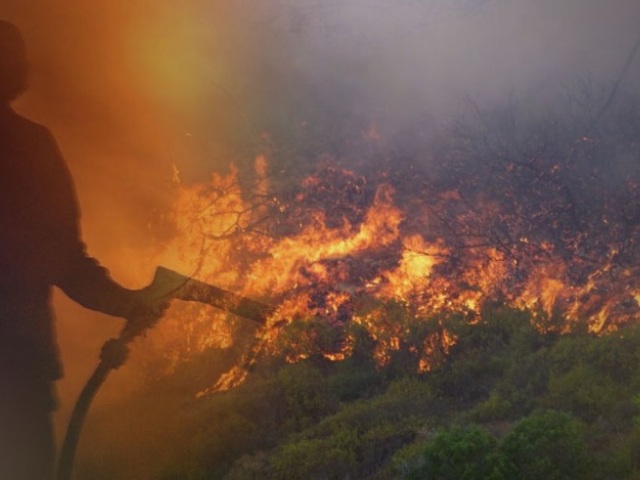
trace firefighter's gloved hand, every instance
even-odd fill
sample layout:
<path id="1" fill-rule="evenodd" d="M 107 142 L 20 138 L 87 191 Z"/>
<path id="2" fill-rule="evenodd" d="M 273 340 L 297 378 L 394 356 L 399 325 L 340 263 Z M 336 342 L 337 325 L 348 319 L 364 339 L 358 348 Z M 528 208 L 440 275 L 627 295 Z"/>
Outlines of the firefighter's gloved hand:
<path id="1" fill-rule="evenodd" d="M 150 296 L 147 291 L 143 290 L 132 291 L 128 311 L 126 316 L 127 322 L 125 329 L 127 336 L 131 338 L 136 336 L 155 325 L 159 319 L 163 316 L 169 304 L 169 300 L 165 298 L 161 299 L 155 299 Z"/>
<path id="2" fill-rule="evenodd" d="M 128 357 L 129 351 L 125 342 L 120 339 L 114 339 L 107 340 L 103 347 L 100 356 L 101 361 L 107 365 L 110 369 L 116 369 L 123 365 Z"/>

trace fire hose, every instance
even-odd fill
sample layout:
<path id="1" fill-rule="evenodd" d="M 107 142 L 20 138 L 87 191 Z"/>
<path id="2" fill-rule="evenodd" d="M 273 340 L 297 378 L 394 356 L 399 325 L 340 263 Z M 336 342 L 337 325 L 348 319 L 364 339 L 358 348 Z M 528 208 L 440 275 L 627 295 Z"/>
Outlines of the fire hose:
<path id="1" fill-rule="evenodd" d="M 83 424 L 92 401 L 111 370 L 117 369 L 123 364 L 126 357 L 127 345 L 136 337 L 152 326 L 157 318 L 146 320 L 130 319 L 117 338 L 110 339 L 103 345 L 99 364 L 85 385 L 77 400 L 70 418 L 58 461 L 56 480 L 71 480 L 75 454 Z M 144 294 L 155 300 L 170 300 L 175 299 L 206 304 L 254 321 L 264 325 L 268 317 L 275 310 L 272 306 L 244 297 L 212 285 L 185 276 L 163 267 L 158 267 L 151 284 L 144 289 Z"/>

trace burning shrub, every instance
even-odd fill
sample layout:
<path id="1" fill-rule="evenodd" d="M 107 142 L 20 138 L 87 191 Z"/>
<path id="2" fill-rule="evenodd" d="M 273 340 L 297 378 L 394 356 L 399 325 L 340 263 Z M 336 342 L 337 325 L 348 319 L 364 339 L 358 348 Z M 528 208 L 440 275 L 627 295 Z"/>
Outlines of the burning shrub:
<path id="1" fill-rule="evenodd" d="M 317 355 L 341 361 L 354 353 L 353 324 L 364 328 L 374 343 L 374 355 L 380 366 L 406 351 L 407 367 L 415 360 L 415 368 L 425 372 L 447 355 L 457 336 L 433 318 L 454 314 L 473 325 L 479 323 L 486 308 L 498 305 L 535 312 L 534 325 L 541 331 L 609 331 L 638 317 L 639 307 L 640 219 L 639 110 L 629 101 L 624 108 L 597 108 L 598 98 L 587 89 L 580 98 L 573 94 L 568 110 L 540 115 L 520 114 L 514 105 L 488 112 L 477 108 L 447 131 L 429 152 L 415 152 L 415 160 L 395 160 L 391 141 L 378 145 L 389 160 L 347 168 L 337 158 L 321 157 L 314 167 L 297 176 L 288 158 L 285 172 L 278 168 L 278 159 L 258 154 L 253 172 L 215 174 L 209 184 L 180 187 L 172 217 L 177 238 L 167 249 L 179 270 L 194 271 L 197 277 L 280 305 L 267 328 L 258 333 L 259 341 L 244 361 L 248 367 L 263 353 L 285 356 L 290 362 Z M 169 328 L 212 333 L 185 336 L 171 331 L 166 337 L 187 339 L 187 344 L 174 347 L 188 352 L 211 348 L 229 348 L 239 326 L 208 313 L 186 328 L 180 317 Z M 229 379 L 219 386 L 237 384 Z M 599 110 L 597 119 L 588 115 Z"/>

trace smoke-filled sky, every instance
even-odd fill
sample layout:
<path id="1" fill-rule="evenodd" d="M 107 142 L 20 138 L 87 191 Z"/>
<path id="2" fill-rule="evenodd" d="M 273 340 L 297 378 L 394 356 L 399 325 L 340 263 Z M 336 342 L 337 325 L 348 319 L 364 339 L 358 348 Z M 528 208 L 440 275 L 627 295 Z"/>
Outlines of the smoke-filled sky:
<path id="1" fill-rule="evenodd" d="M 417 122 L 436 127 L 455 117 L 468 97 L 482 105 L 505 101 L 511 94 L 541 103 L 555 99 L 557 93 L 580 76 L 591 76 L 596 83 L 612 84 L 640 34 L 640 4 L 639 0 L 194 0 L 111 0 L 103 2 L 56 0 L 2 0 L 0 18 L 15 22 L 26 37 L 31 67 L 31 89 L 14 105 L 18 111 L 52 128 L 76 180 L 83 216 L 83 229 L 90 251 L 111 269 L 116 278 L 132 286 L 142 286 L 152 272 L 148 261 L 160 240 L 146 226 L 168 205 L 175 180 L 189 182 L 206 180 L 211 171 L 225 167 L 230 161 L 247 162 L 259 151 L 259 134 L 295 129 L 313 122 L 343 122 L 350 117 L 378 122 L 391 134 Z M 63 353 L 71 383 L 78 384 L 93 364 L 98 346 L 119 324 L 88 313 L 60 298 L 58 302 Z M 624 80 L 625 88 L 640 88 L 640 58 L 636 58 Z M 96 328 L 83 317 L 104 322 Z"/>
<path id="2" fill-rule="evenodd" d="M 172 163 L 182 172 L 184 180 L 194 180 L 229 161 L 228 156 L 239 152 L 278 118 L 293 125 L 317 106 L 340 118 L 355 114 L 395 126 L 426 116 L 447 122 L 468 96 L 481 103 L 505 100 L 512 92 L 522 97 L 553 94 L 580 75 L 591 75 L 596 81 L 613 82 L 640 31 L 640 4 L 634 0 L 400 0 L 275 0 L 264 2 L 249 0 L 117 0 L 106 2 L 68 2 L 61 0 L 3 0 L 0 15 L 21 27 L 28 42 L 32 68 L 32 89 L 17 107 L 53 129 L 75 174 L 88 218 L 96 207 L 111 225 L 120 215 L 119 208 L 133 202 L 152 209 L 163 182 L 172 181 Z M 639 82 L 640 60 L 626 78 L 627 85 Z"/>
<path id="3" fill-rule="evenodd" d="M 334 107 L 336 117 L 353 113 L 403 122 L 425 114 L 447 120 L 467 96 L 480 102 L 504 100 L 512 92 L 524 96 L 556 91 L 579 75 L 591 74 L 597 81 L 612 81 L 640 32 L 640 4 L 634 0 L 400 0 L 273 0 L 266 2 L 251 0 L 117 0 L 106 2 L 68 2 L 61 0 L 3 0 L 0 15 L 19 24 L 28 40 L 32 68 L 32 89 L 20 104 L 22 110 L 53 128 L 75 172 L 80 189 L 94 192 L 93 179 L 100 178 L 100 185 L 115 179 L 119 189 L 135 190 L 138 202 L 170 176 L 173 162 L 190 177 L 225 163 L 230 148 L 252 141 L 248 136 L 267 128 L 273 116 L 295 117 L 296 99 Z M 640 69 L 637 62 L 626 82 L 638 81 Z M 313 106 L 300 105 L 300 115 Z"/>

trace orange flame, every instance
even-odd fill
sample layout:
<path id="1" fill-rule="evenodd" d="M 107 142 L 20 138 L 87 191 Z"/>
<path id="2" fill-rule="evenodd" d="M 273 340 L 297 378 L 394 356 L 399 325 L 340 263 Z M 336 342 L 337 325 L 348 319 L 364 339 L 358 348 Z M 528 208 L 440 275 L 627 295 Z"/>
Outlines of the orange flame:
<path id="1" fill-rule="evenodd" d="M 259 333 L 259 341 L 241 363 L 246 366 L 256 361 L 261 352 L 277 350 L 281 329 L 272 328 L 274 324 L 296 323 L 302 335 L 287 344 L 286 359 L 296 362 L 316 353 L 335 361 L 350 356 L 354 344 L 345 324 L 361 325 L 376 342 L 374 355 L 381 366 L 408 341 L 411 328 L 404 323 L 408 317 L 425 319 L 443 312 L 460 312 L 472 321 L 480 315 L 486 302 L 499 300 L 518 308 L 528 309 L 550 319 L 559 311 L 567 321 L 560 328 L 568 331 L 573 323 L 586 321 L 592 331 L 602 331 L 637 314 L 640 294 L 626 286 L 606 286 L 606 276 L 612 272 L 607 260 L 581 283 L 573 282 L 567 262 L 556 256 L 552 246 L 542 241 L 529 259 L 514 258 L 498 246 L 459 242 L 454 245 L 430 233 L 430 216 L 425 210 L 412 217 L 412 229 L 406 228 L 407 210 L 395 203 L 396 192 L 388 182 L 379 182 L 366 206 L 359 203 L 366 183 L 353 172 L 327 169 L 303 179 L 290 204 L 270 194 L 267 157 L 261 154 L 255 161 L 253 186 L 241 188 L 237 169 L 232 167 L 226 175 L 214 174 L 209 184 L 180 187 L 172 215 L 175 238 L 158 261 L 239 293 L 276 303 L 278 307 L 268 327 Z M 171 310 L 173 322 L 166 322 L 163 351 L 175 351 L 176 362 L 190 352 L 213 348 L 227 348 L 233 344 L 234 321 L 225 321 L 225 314 L 182 306 Z M 418 370 L 429 371 L 438 357 L 447 354 L 457 338 L 442 327 L 422 345 L 410 345 L 408 350 L 418 358 Z M 344 214 L 314 208 L 304 209 L 312 191 L 326 199 L 344 210 Z M 237 367 L 219 380 L 214 389 L 232 388 L 246 376 L 246 368 Z M 386 308 L 361 308 L 368 298 L 376 302 L 397 302 L 403 310 L 397 316 Z M 344 334 L 326 338 L 311 326 L 319 322 Z M 293 206 L 303 213 L 285 228 L 279 223 Z M 441 193 L 439 201 L 454 203 L 462 199 L 456 191 Z M 519 240 L 524 249 L 534 246 L 535 241 L 525 237 Z M 496 217 L 501 212 L 498 205 L 483 206 Z M 336 184 L 349 194 L 332 191 Z M 541 322 L 540 328 L 556 328 Z M 280 228 L 284 233 L 270 234 Z"/>

